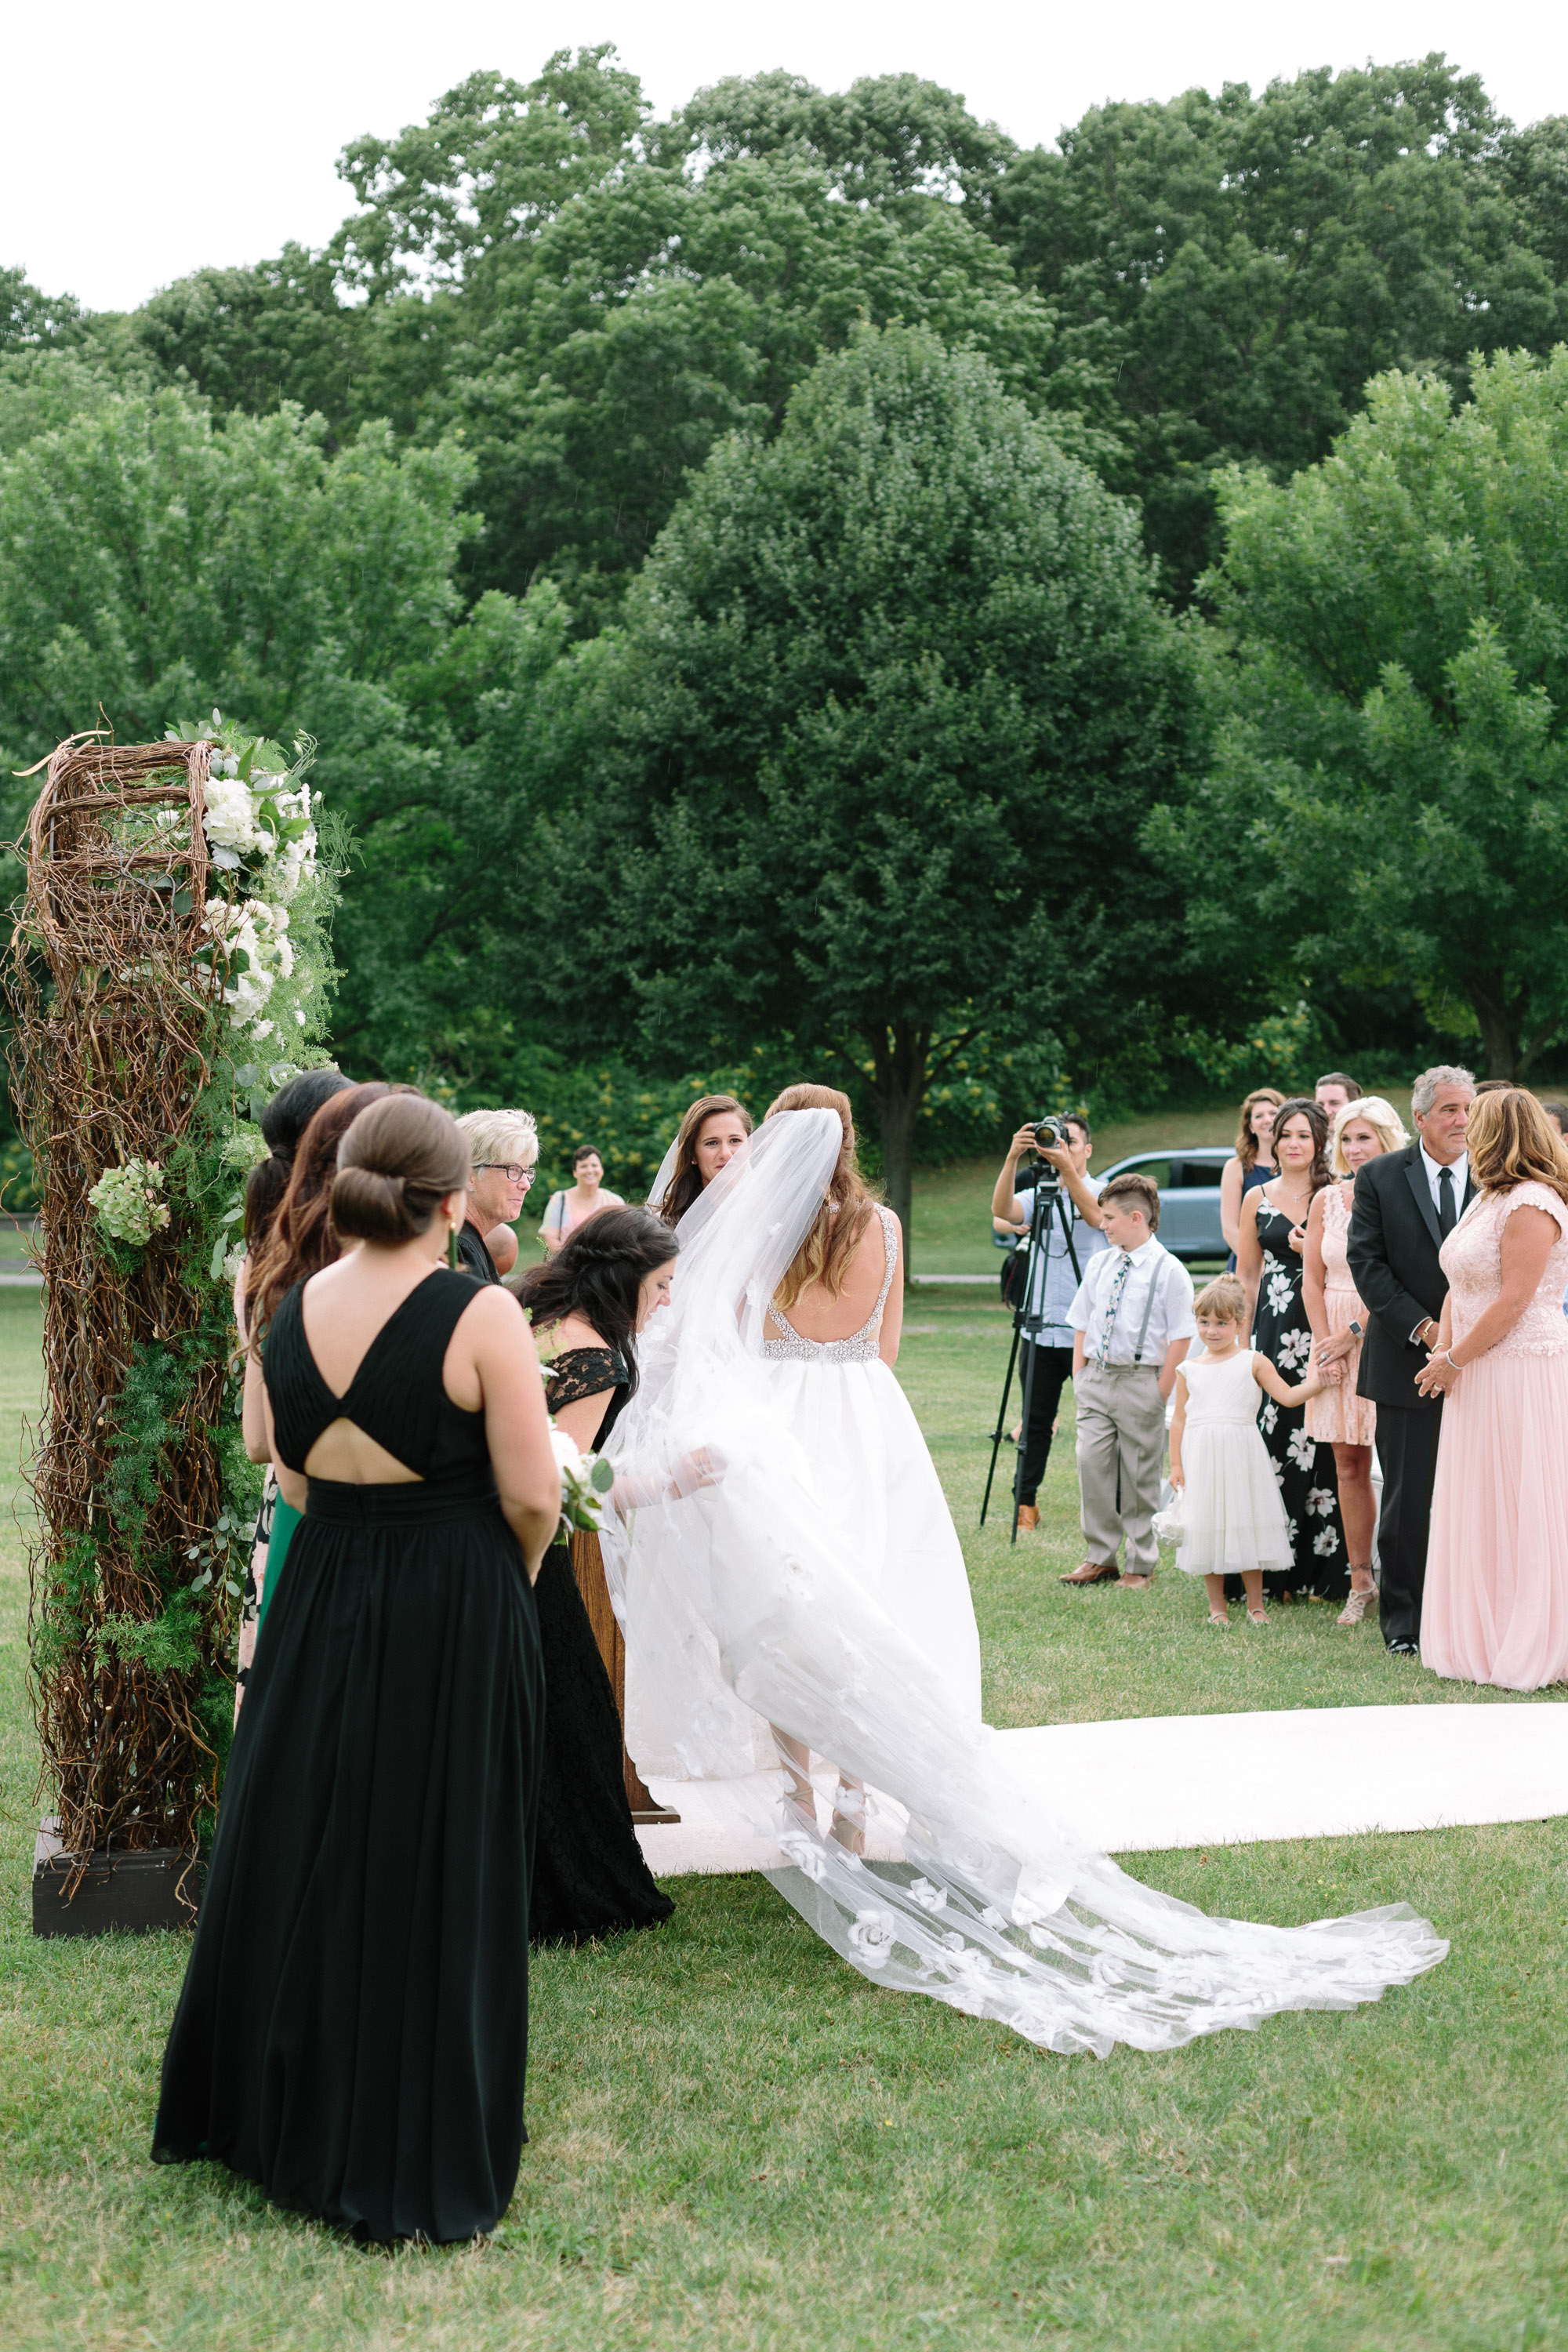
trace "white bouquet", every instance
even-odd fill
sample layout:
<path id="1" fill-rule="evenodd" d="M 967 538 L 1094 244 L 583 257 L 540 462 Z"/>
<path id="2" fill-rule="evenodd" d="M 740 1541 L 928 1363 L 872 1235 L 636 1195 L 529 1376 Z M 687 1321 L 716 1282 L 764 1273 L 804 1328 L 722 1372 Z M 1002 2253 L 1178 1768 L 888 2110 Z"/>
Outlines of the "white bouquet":
<path id="1" fill-rule="evenodd" d="M 614 1466 L 606 1456 L 592 1453 L 584 1454 L 567 1433 L 560 1429 L 552 1419 L 550 1426 L 551 1442 L 562 1481 L 562 1516 L 556 1541 L 568 1542 L 574 1531 L 597 1532 L 601 1525 L 601 1498 L 609 1493 L 615 1479 Z"/>

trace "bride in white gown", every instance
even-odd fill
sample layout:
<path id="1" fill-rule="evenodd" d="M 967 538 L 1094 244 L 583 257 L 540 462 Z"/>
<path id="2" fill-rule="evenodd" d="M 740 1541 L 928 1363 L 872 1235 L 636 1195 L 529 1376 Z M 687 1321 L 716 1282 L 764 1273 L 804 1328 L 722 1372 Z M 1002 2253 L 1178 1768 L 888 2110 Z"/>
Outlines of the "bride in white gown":
<path id="1" fill-rule="evenodd" d="M 1289 2008 L 1350 2007 L 1435 1965 L 1447 1946 L 1405 1905 L 1289 1930 L 1211 1918 L 1131 1879 L 1052 1815 L 1051 1797 L 979 1717 L 977 1642 L 955 1533 L 916 1423 L 879 1349 L 897 1265 L 897 1228 L 878 1216 L 862 1227 L 858 1275 L 883 1236 L 878 1296 L 863 1325 L 831 1338 L 866 1294 L 800 1280 L 796 1258 L 847 1207 L 844 1125 L 836 1110 L 801 1108 L 775 1114 L 683 1217 L 672 1307 L 643 1359 L 641 1384 L 612 1439 L 622 1514 L 605 1531 L 606 1563 L 648 1716 L 687 1777 L 748 1775 L 771 1749 L 766 1726 L 839 1767 L 836 1834 L 822 1835 L 795 1772 L 781 1773 L 778 1838 L 791 1866 L 768 1874 L 800 1913 L 863 1975 L 1005 2022 L 1042 2047 L 1107 2053 L 1116 2041 L 1153 2050 Z M 856 1852 L 856 1784 L 883 1791 L 909 1811 L 901 1861 L 871 1861 Z"/>

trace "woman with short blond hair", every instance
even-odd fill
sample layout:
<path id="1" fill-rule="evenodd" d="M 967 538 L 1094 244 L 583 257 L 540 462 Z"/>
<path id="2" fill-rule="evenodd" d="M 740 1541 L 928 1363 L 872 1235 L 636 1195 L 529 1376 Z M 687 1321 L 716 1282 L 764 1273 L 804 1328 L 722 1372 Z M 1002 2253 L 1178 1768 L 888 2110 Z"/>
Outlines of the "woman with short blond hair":
<path id="1" fill-rule="evenodd" d="M 1422 1664 L 1441 1676 L 1527 1691 L 1568 1679 L 1568 1329 L 1561 1307 L 1568 1276 L 1568 1149 L 1531 1094 L 1515 1087 L 1477 1097 L 1466 1126 L 1466 1150 L 1477 1194 L 1441 1246 L 1441 1264 L 1450 1284 L 1435 1344 L 1416 1385 L 1446 1397 L 1436 1474 L 1420 1640 Z"/>
<path id="2" fill-rule="evenodd" d="M 1333 1118 L 1329 1164 L 1336 1181 L 1315 1193 L 1307 1219 L 1302 1295 L 1311 1330 L 1313 1360 L 1331 1382 L 1306 1408 L 1305 1430 L 1313 1442 L 1331 1444 L 1351 1575 L 1351 1591 L 1337 1624 L 1353 1628 L 1376 1608 L 1376 1589 L 1371 1566 L 1376 1512 L 1371 1463 L 1375 1438 L 1375 1406 L 1356 1393 L 1360 1350 L 1367 1314 L 1349 1271 L 1345 1252 L 1357 1170 L 1368 1160 L 1403 1147 L 1410 1140 L 1394 1108 L 1381 1097 L 1358 1097 L 1346 1103 Z"/>

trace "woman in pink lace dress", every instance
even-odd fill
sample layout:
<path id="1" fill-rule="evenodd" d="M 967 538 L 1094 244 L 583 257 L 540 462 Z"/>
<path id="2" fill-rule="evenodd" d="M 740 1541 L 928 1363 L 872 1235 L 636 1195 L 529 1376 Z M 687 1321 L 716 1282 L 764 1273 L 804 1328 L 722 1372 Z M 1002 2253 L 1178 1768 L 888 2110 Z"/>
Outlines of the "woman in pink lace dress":
<path id="1" fill-rule="evenodd" d="M 1332 1381 L 1306 1406 L 1305 1430 L 1315 1442 L 1331 1444 L 1352 1580 L 1350 1596 L 1336 1623 L 1352 1628 L 1375 1611 L 1377 1595 L 1371 1563 L 1377 1507 L 1371 1477 L 1376 1407 L 1356 1394 L 1360 1346 L 1367 1312 L 1356 1291 L 1347 1265 L 1346 1244 L 1357 1170 L 1370 1159 L 1401 1148 L 1410 1140 L 1394 1108 L 1381 1097 L 1362 1097 L 1344 1105 L 1334 1118 L 1329 1161 L 1338 1181 L 1315 1194 L 1308 1217 L 1303 1267 L 1303 1300 L 1311 1328 L 1313 1360 Z"/>
<path id="2" fill-rule="evenodd" d="M 1479 1193 L 1443 1245 L 1440 1258 L 1450 1283 L 1436 1344 L 1416 1384 L 1447 1393 L 1436 1475 L 1420 1644 L 1423 1664 L 1442 1676 L 1529 1691 L 1568 1677 L 1568 1327 L 1561 1307 L 1568 1275 L 1568 1150 L 1531 1094 L 1510 1089 L 1477 1097 L 1466 1132 L 1469 1163 Z"/>

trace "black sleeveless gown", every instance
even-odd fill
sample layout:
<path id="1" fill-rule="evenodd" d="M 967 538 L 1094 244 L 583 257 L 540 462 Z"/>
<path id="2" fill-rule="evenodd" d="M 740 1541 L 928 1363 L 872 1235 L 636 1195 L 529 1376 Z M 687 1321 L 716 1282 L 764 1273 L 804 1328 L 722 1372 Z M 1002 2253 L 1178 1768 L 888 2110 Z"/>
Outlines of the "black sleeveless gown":
<path id="1" fill-rule="evenodd" d="M 626 1792 L 621 1725 L 612 1687 L 574 1575 L 568 1548 L 562 1543 L 547 1551 L 535 1588 L 547 1693 L 546 1733 L 542 1769 L 530 1924 L 535 1942 L 579 1942 L 661 1924 L 673 1911 L 673 1901 L 659 1890 L 642 1855 Z M 546 1392 L 549 1408 L 605 1392 L 611 1398 L 595 1443 L 605 1440 L 629 1394 L 625 1363 L 610 1349 L 584 1348 L 564 1351 L 554 1361 Z"/>
<path id="2" fill-rule="evenodd" d="M 283 1301 L 266 1341 L 264 1369 L 281 1461 L 300 1466 L 329 1423 L 347 1417 L 424 1481 L 364 1486 L 313 1479 L 279 1592 L 263 1625 L 233 1748 L 193 1950 L 164 2058 L 153 2153 L 160 2162 L 218 2158 L 282 2205 L 304 2210 L 365 2240 L 462 2241 L 496 2224 L 512 2198 L 522 2141 L 527 2032 L 528 1895 L 543 1722 L 537 1612 L 518 1546 L 500 1510 L 480 1415 L 455 1407 L 441 1384 L 447 1344 L 479 1287 L 468 1275 L 438 1269 L 423 1281 L 378 1334 L 341 1402 L 326 1388 L 305 1340 L 299 1288 Z"/>

